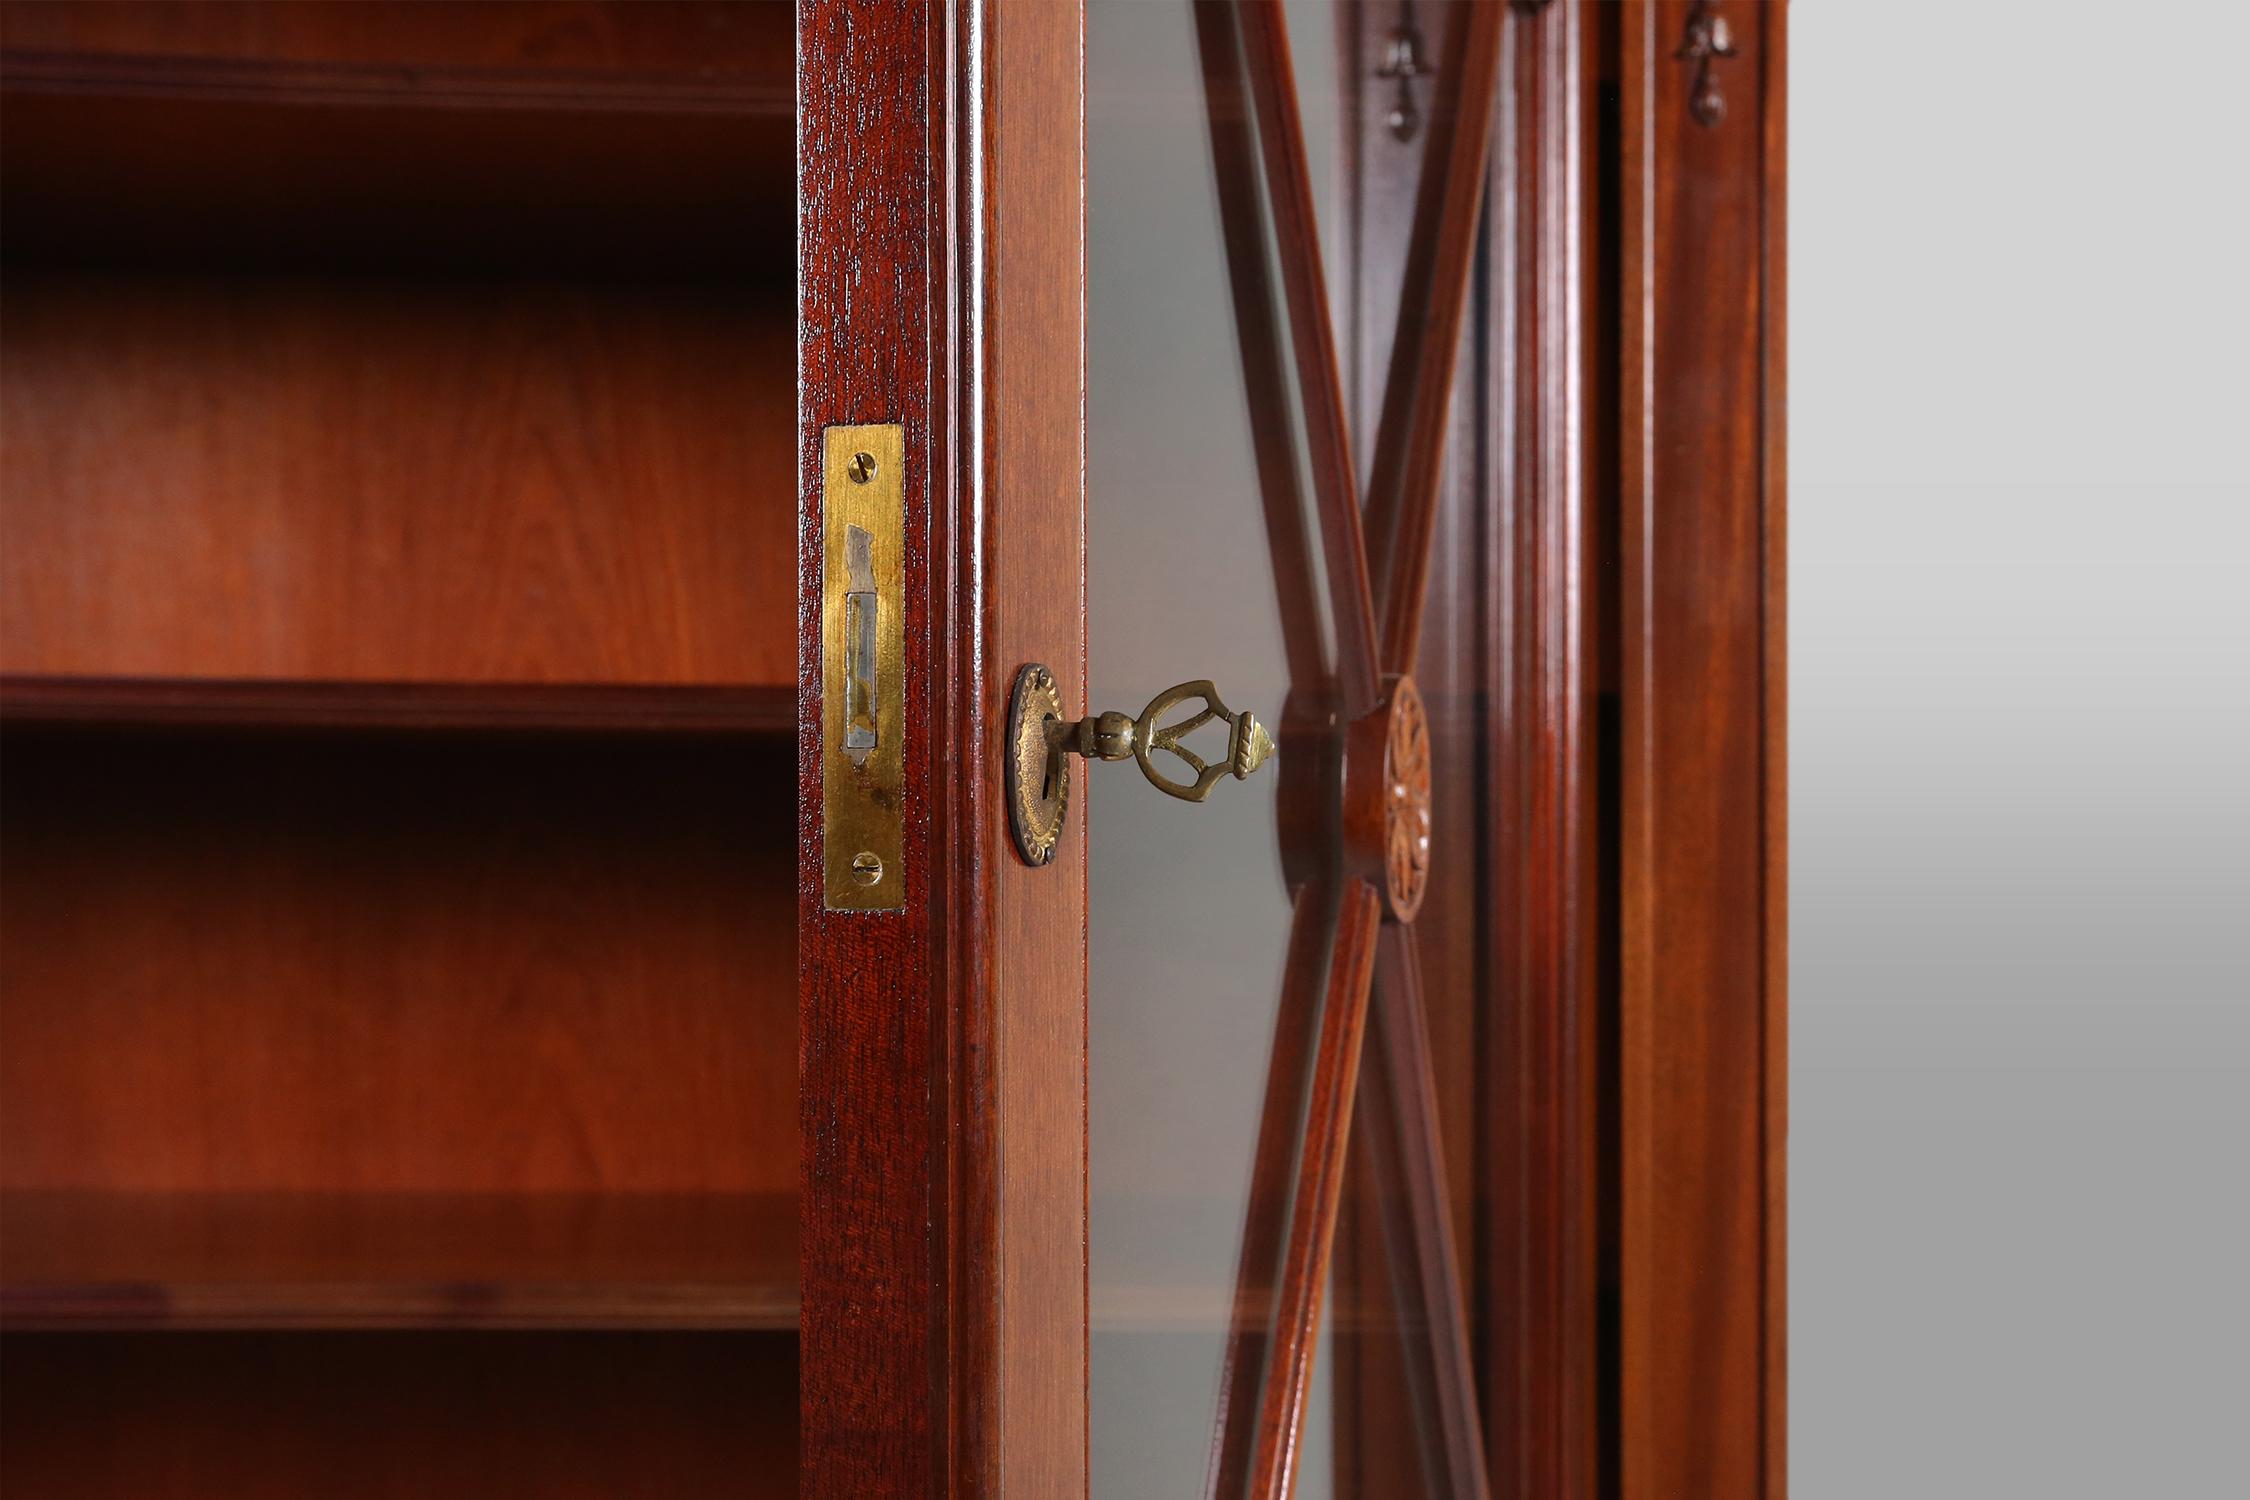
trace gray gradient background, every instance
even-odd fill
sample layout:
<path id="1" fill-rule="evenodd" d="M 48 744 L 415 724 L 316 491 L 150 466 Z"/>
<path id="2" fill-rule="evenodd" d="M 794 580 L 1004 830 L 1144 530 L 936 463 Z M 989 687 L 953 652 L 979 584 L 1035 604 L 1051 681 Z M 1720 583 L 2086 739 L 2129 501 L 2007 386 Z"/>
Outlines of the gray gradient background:
<path id="1" fill-rule="evenodd" d="M 2156 7 L 1984 0 L 1927 9 L 1849 0 L 1800 0 L 1792 12 L 1790 213 L 1792 914 L 1791 1487 L 1799 1499 L 2250 1495 L 2250 1295 L 2250 881 L 2250 462 L 2246 462 L 2250 152 L 2250 8 L 2217 1 Z"/>

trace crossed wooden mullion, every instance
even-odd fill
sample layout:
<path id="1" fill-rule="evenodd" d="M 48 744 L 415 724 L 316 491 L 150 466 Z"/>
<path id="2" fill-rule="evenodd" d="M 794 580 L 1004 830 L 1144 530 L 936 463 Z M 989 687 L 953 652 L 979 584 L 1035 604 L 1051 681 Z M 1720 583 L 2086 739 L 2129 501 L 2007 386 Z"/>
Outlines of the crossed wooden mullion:
<path id="1" fill-rule="evenodd" d="M 1499 65 L 1502 6 L 1470 5 L 1442 80 L 1367 501 L 1359 497 L 1282 0 L 1197 0 L 1196 19 L 1209 98 L 1222 215 L 1257 441 L 1278 448 L 1260 467 L 1292 676 L 1302 690 L 1318 679 L 1316 615 L 1305 587 L 1315 564 L 1291 452 L 1283 362 L 1293 361 L 1335 641 L 1333 663 L 1309 711 L 1332 730 L 1380 708 L 1390 679 L 1411 671 L 1418 648 L 1455 362 L 1483 187 Z M 1333 822 L 1303 840 L 1329 852 L 1314 868 L 1300 870 L 1217 1417 L 1208 1490 L 1214 1500 L 1282 1500 L 1290 1494 L 1338 1214 L 1372 990 L 1378 1031 L 1365 1133 L 1386 1196 L 1383 1217 L 1392 1286 L 1431 1484 L 1452 1500 L 1485 1500 L 1488 1490 L 1461 1282 L 1454 1252 L 1419 967 L 1409 924 L 1383 921 L 1383 896 L 1365 875 L 1341 867 Z M 1283 323 L 1275 323 L 1255 190 L 1261 169 L 1280 270 Z"/>

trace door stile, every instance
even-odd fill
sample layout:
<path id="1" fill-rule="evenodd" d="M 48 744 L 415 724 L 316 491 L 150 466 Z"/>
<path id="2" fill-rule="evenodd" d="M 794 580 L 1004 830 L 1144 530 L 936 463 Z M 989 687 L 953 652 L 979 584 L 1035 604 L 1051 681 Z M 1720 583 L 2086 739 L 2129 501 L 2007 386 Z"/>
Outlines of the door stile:
<path id="1" fill-rule="evenodd" d="M 1478 1131 L 1482 1203 L 1475 1255 L 1482 1295 L 1483 1395 L 1495 1497 L 1586 1500 L 1600 1492 L 1601 1250 L 1600 908 L 1597 900 L 1598 768 L 1594 715 L 1596 579 L 1589 578 L 1587 291 L 1594 264 L 1584 197 L 1589 171 L 1583 112 L 1588 7 L 1565 0 L 1517 10 L 1491 185 L 1502 232 L 1489 242 L 1491 440 L 1485 482 L 1496 521 L 1487 549 L 1489 798 L 1482 834 L 1493 875 L 1488 891 L 1489 993 Z"/>
<path id="2" fill-rule="evenodd" d="M 1631 0 L 1619 11 L 1622 97 L 1621 744 L 1619 1079 L 1619 1490 L 1625 1500 L 1782 1494 L 1780 1307 L 1782 1162 L 1781 725 L 1780 99 L 1786 6 Z"/>
<path id="3" fill-rule="evenodd" d="M 932 514 L 944 501 L 931 390 L 935 191 L 928 144 L 937 125 L 929 82 L 933 11 L 925 0 L 888 4 L 798 0 L 798 285 L 800 593 L 799 682 L 800 1478 L 807 1497 L 927 1494 L 944 1449 L 938 1417 L 944 1316 L 937 1283 L 932 1207 L 946 1146 L 933 1093 L 943 1061 L 933 1009 L 938 871 L 933 867 L 932 767 L 943 750 L 933 735 L 931 673 L 938 582 L 929 548 Z M 901 780 L 896 909 L 828 910 L 823 769 L 824 431 L 832 426 L 899 424 L 903 513 Z"/>
<path id="4" fill-rule="evenodd" d="M 956 838 L 962 951 L 954 999 L 959 1070 L 954 1089 L 956 1356 L 954 1494 L 1039 1499 L 1086 1495 L 1088 1483 L 1087 839 L 1064 837 L 1049 864 L 1032 868 L 1016 854 L 1005 816 L 1003 733 L 1016 670 L 1033 661 L 1050 667 L 1065 703 L 1084 703 L 1086 662 L 1084 98 L 1082 6 L 1038 0 L 979 0 L 958 5 L 956 259 L 958 502 L 955 705 L 974 705 L 975 723 L 960 726 L 951 781 L 964 807 Z"/>
<path id="5" fill-rule="evenodd" d="M 1067 840 L 1052 866 L 1030 871 L 1012 855 L 1000 810 L 1006 687 L 1019 661 L 1042 660 L 1079 696 L 1084 662 L 1082 31 L 1078 6 L 971 0 L 799 0 L 800 684 L 801 1492 L 815 1500 L 914 1495 L 1084 1496 L 1087 1481 L 1086 1366 L 1085 884 L 1082 840 Z M 903 908 L 833 912 L 822 897 L 822 431 L 830 425 L 900 423 L 905 473 Z"/>

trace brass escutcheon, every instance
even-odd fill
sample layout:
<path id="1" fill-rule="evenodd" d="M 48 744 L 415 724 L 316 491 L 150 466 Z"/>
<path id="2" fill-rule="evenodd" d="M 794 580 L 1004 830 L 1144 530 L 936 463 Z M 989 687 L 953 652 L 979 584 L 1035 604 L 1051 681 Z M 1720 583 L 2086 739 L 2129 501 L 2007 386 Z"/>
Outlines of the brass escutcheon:
<path id="1" fill-rule="evenodd" d="M 1111 761 L 1134 759 L 1151 785 L 1175 798 L 1202 803 L 1222 778 L 1245 779 L 1274 755 L 1275 743 L 1253 714 L 1228 709 L 1209 679 L 1178 684 L 1159 693 L 1135 719 L 1114 711 L 1067 719 L 1052 671 L 1036 662 L 1020 668 L 1011 699 L 1008 729 L 1007 792 L 1010 821 L 1020 853 L 1033 866 L 1050 862 L 1067 816 L 1072 756 Z M 1227 753 L 1221 761 L 1206 761 L 1180 741 L 1216 718 L 1230 727 Z M 1157 768 L 1156 755 L 1169 754 L 1187 767 L 1191 777 L 1175 779 Z M 1162 722 L 1175 708 L 1200 698 L 1202 709 L 1172 724 Z"/>

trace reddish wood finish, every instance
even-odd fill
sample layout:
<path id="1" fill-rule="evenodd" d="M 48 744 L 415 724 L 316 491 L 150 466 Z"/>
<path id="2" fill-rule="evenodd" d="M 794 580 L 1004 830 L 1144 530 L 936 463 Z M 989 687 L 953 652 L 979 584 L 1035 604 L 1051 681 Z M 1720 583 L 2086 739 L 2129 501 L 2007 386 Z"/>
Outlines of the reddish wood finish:
<path id="1" fill-rule="evenodd" d="M 792 597 L 785 550 L 787 325 L 773 302 L 649 288 L 443 286 L 41 275 L 10 269 L 0 334 L 0 667 L 11 673 L 431 681 L 771 683 L 787 679 L 782 601 Z"/>
<path id="2" fill-rule="evenodd" d="M 1266 526 L 1266 543 L 1292 697 L 1285 714 L 1323 723 L 1330 693 L 1318 552 L 1301 486 L 1296 434 L 1297 417 L 1289 397 L 1290 339 L 1269 270 L 1266 221 L 1261 194 L 1258 139 L 1252 117 L 1237 16 L 1226 6 L 1199 2 L 1193 10 L 1210 132 L 1218 216 L 1224 242 L 1244 394 L 1251 410 L 1250 435 L 1258 450 L 1257 474 Z M 1302 851 L 1321 846 L 1318 836 L 1293 839 Z M 1286 755 L 1281 774 L 1295 775 L 1298 756 Z"/>
<path id="3" fill-rule="evenodd" d="M 572 683 L 555 685 L 223 679 L 0 676 L 0 725 L 212 726 L 237 728 L 498 731 L 595 731 L 649 734 L 703 733 L 737 735 L 786 733 L 794 728 L 796 707 L 793 687 L 645 686 Z"/>
<path id="4" fill-rule="evenodd" d="M 1378 697 L 1377 644 L 1358 491 L 1320 239 L 1282 0 L 1245 0 L 1239 10 L 1243 58 L 1264 168 L 1276 255 L 1302 409 L 1301 416 L 1317 508 L 1335 646 L 1336 709 L 1344 720 L 1356 718 L 1373 708 Z"/>
<path id="5" fill-rule="evenodd" d="M 1761 54 L 1762 174 L 1760 370 L 1762 388 L 1760 496 L 1763 574 L 1764 884 L 1763 1131 L 1764 1205 L 1762 1442 L 1767 1500 L 1786 1500 L 1788 1485 L 1787 1257 L 1788 1029 L 1788 935 L 1787 474 L 1787 5 L 1782 3 L 1765 15 Z"/>
<path id="6" fill-rule="evenodd" d="M 1088 1485 L 1087 833 L 1092 792 L 1080 783 L 1069 829 L 1050 864 L 1034 869 L 1016 854 L 1004 814 L 1000 731 L 1017 668 L 1032 660 L 1051 666 L 1065 704 L 1084 704 L 1086 639 L 1084 111 L 1083 24 L 1079 7 L 1015 0 L 965 16 L 955 233 L 954 442 L 961 482 L 947 517 L 955 571 L 948 702 L 975 707 L 952 721 L 951 921 L 960 965 L 950 976 L 957 1081 L 955 1092 L 955 1484 L 970 1494 L 1083 1497 Z"/>
<path id="7" fill-rule="evenodd" d="M 1583 300 L 1591 266 L 1580 229 L 1585 171 L 1578 79 L 1583 62 L 1581 7 L 1553 5 L 1518 14 L 1510 39 L 1508 101 L 1500 119 L 1493 188 L 1503 230 L 1488 252 L 1494 341 L 1488 397 L 1494 432 L 1486 481 L 1497 522 L 1489 536 L 1485 692 L 1492 755 L 1484 840 L 1493 875 L 1481 899 L 1493 942 L 1479 1127 L 1485 1194 L 1477 1254 L 1483 1305 L 1484 1403 L 1495 1495 L 1586 1500 L 1599 1493 L 1599 1224 L 1597 935 L 1593 895 L 1597 834 L 1587 617 L 1594 585 L 1587 573 Z"/>
<path id="8" fill-rule="evenodd" d="M 0 1330 L 495 1328 L 685 1328 L 796 1331 L 797 1205 L 795 1194 L 121 1193 L 117 1192 L 0 1192 Z"/>
<path id="9" fill-rule="evenodd" d="M 0 1187 L 219 1192 L 790 1192 L 795 1180 L 794 1020 L 787 972 L 790 914 L 773 900 L 788 872 L 785 751 L 720 741 L 354 738 L 239 739 L 209 732 L 137 737 L 104 730 L 10 733 L 1 780 Z"/>
<path id="10" fill-rule="evenodd" d="M 1779 122 L 1768 115 L 1782 70 L 1785 6 L 1728 7 L 1738 56 L 1727 64 L 1725 118 L 1706 126 L 1688 109 L 1693 70 L 1672 56 L 1687 20 L 1686 4 L 1637 0 L 1623 10 L 1623 506 L 1620 1142 L 1620 1494 L 1630 1500 L 1779 1494 L 1781 1101 L 1780 979 L 1781 725 L 1778 699 L 1780 460 L 1780 240 Z"/>
<path id="11" fill-rule="evenodd" d="M 931 851 L 939 811 L 932 768 L 957 742 L 951 722 L 936 723 L 934 619 L 951 596 L 951 569 L 932 560 L 938 497 L 948 494 L 931 321 L 943 287 L 946 111 L 944 20 L 928 4 L 798 0 L 798 74 L 822 84 L 807 90 L 798 115 L 799 876 L 798 887 L 802 1213 L 801 1493 L 811 1500 L 931 1493 L 946 1473 L 951 1345 L 944 1281 L 949 1101 L 938 973 L 945 914 L 964 897 L 934 887 Z M 832 424 L 895 422 L 905 425 L 905 744 L 903 912 L 828 914 L 823 908 L 820 745 L 821 429 Z"/>
<path id="12" fill-rule="evenodd" d="M 424 1500 L 431 1496 L 537 1496 L 544 1500 L 614 1500 L 621 1496 L 794 1496 L 794 1340 L 779 1334 L 312 1333 L 9 1335 L 0 1365 L 0 1493 L 56 1500 L 204 1496 L 243 1500 Z"/>
<path id="13" fill-rule="evenodd" d="M 1209 1493 L 1280 1500 L 1293 1493 L 1302 1413 L 1310 1381 L 1345 1170 L 1382 899 L 1367 880 L 1346 877 L 1331 912 L 1324 895 L 1300 893 L 1291 936 L 1291 976 L 1309 923 L 1315 952 L 1327 938 L 1326 964 L 1309 970 L 1320 975 L 1317 1040 L 1300 1083 L 1290 1083 L 1280 1066 L 1294 1059 L 1278 1047 L 1264 1118 L 1279 1129 L 1262 1128 L 1249 1201 L 1252 1230 L 1245 1235 L 1243 1312 L 1256 1316 L 1255 1289 L 1263 1278 L 1251 1256 L 1263 1246 L 1258 1223 L 1287 1214 L 1273 1271 L 1270 1315 L 1247 1328 L 1239 1312 L 1221 1376 L 1221 1405 Z M 1302 1093 L 1303 1114 L 1275 1108 Z M 1282 1016 L 1306 1009 L 1285 997 Z"/>
<path id="14" fill-rule="evenodd" d="M 1233 1308 L 1218 1387 L 1219 1401 L 1208 1495 L 1220 1497 L 1244 1494 L 1260 1438 L 1261 1396 L 1276 1344 L 1275 1313 L 1283 1285 L 1283 1256 L 1294 1200 L 1301 1125 L 1316 1078 L 1313 1062 L 1322 1035 L 1323 1005 L 1335 987 L 1331 964 L 1338 934 L 1339 885 L 1325 875 L 1296 887 L 1252 1165 Z"/>
<path id="15" fill-rule="evenodd" d="M 1082 55 L 1075 7 L 999 5 L 956 13 L 808 0 L 800 7 L 801 72 L 849 79 L 809 99 L 800 125 L 805 591 L 801 846 L 817 872 L 817 430 L 829 422 L 903 420 L 909 453 L 907 911 L 895 916 L 833 917 L 819 910 L 817 873 L 804 896 L 806 1495 L 921 1494 L 931 1486 L 1065 1496 L 1086 1488 L 1085 891 L 1082 837 L 1066 837 L 1052 865 L 1024 867 L 1007 841 L 997 737 L 1016 666 L 1037 659 L 1054 669 L 1067 700 L 1082 694 L 1084 648 Z"/>
<path id="16" fill-rule="evenodd" d="M 1476 239 L 1487 189 L 1486 172 L 1506 11 L 1498 5 L 1469 5 L 1463 13 L 1459 41 L 1442 73 L 1447 103 L 1435 111 L 1412 232 L 1407 242 L 1401 295 L 1366 505 L 1369 562 L 1380 618 L 1380 660 L 1386 673 L 1411 673 L 1418 662 L 1436 516 L 1453 410 L 1453 387 L 1464 311 L 1468 304 Z"/>
<path id="17" fill-rule="evenodd" d="M 326 0 L 317 6 L 262 0 L 98 0 L 94 3 L 10 0 L 0 6 L 0 47 L 45 58 L 174 64 L 185 60 L 356 71 L 398 87 L 423 87 L 457 72 L 511 79 L 553 92 L 578 91 L 585 79 L 695 80 L 707 87 L 758 85 L 769 108 L 786 112 L 793 98 L 790 17 L 785 6 L 718 0 L 451 0 L 445 4 L 399 5 L 390 0 Z"/>
<path id="18" fill-rule="evenodd" d="M 1360 1081 L 1367 1106 L 1359 1127 L 1374 1145 L 1374 1177 L 1382 1198 L 1386 1264 L 1399 1323 L 1402 1373 L 1411 1390 L 1426 1492 L 1459 1500 L 1481 1500 L 1490 1493 L 1467 1311 L 1445 1178 L 1445 1159 L 1417 943 L 1413 929 L 1393 922 L 1382 929 L 1376 968 L 1373 1060 Z"/>

